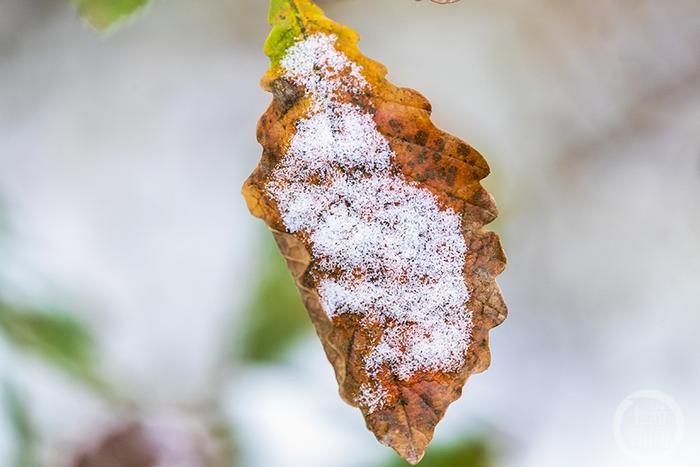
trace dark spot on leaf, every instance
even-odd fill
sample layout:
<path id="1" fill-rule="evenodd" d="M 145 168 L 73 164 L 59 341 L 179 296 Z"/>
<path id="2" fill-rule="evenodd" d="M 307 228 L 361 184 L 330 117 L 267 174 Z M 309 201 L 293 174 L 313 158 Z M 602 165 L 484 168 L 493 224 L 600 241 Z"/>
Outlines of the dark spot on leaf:
<path id="1" fill-rule="evenodd" d="M 399 133 L 402 131 L 402 124 L 398 121 L 395 119 L 390 119 L 388 123 L 391 128 L 394 132 Z"/>
<path id="2" fill-rule="evenodd" d="M 428 136 L 427 132 L 423 130 L 419 130 L 415 135 L 415 140 L 416 144 L 423 146 L 427 143 Z"/>
<path id="3" fill-rule="evenodd" d="M 457 148 L 458 154 L 466 158 L 469 154 L 470 150 L 469 146 L 464 143 L 460 143 Z"/>
<path id="4" fill-rule="evenodd" d="M 279 78 L 271 82 L 272 93 L 274 97 L 279 103 L 282 108 L 283 113 L 286 113 L 303 95 L 303 90 L 284 78 Z"/>

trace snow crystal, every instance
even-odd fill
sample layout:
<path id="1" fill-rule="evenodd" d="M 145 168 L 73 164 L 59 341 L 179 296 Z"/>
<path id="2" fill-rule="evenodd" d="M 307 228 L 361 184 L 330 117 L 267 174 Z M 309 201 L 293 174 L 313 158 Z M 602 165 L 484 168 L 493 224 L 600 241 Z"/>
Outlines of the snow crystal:
<path id="1" fill-rule="evenodd" d="M 296 131 L 282 160 L 273 172 L 267 188 L 277 203 L 285 226 L 292 233 L 304 233 L 309 240 L 313 255 L 319 266 L 316 272 L 322 305 L 329 318 L 346 313 L 358 314 L 366 322 L 379 323 L 385 331 L 380 342 L 364 362 L 367 373 L 375 377 L 382 368 L 387 368 L 398 378 L 406 380 L 419 371 L 455 371 L 463 365 L 471 334 L 471 315 L 465 306 L 470 296 L 463 277 L 464 259 L 467 249 L 461 230 L 461 216 L 450 209 L 440 209 L 433 194 L 419 185 L 391 172 L 390 163 L 393 153 L 386 138 L 379 132 L 371 115 L 358 105 L 340 102 L 339 93 L 361 93 L 369 87 L 360 67 L 335 48 L 336 35 L 315 34 L 291 47 L 281 63 L 284 77 L 305 88 L 312 99 L 310 115 L 296 124 Z M 372 412 L 386 403 L 387 391 L 375 382 L 362 386 L 358 402 Z"/>
<path id="2" fill-rule="evenodd" d="M 356 401 L 368 409 L 369 413 L 372 413 L 383 406 L 386 402 L 388 398 L 388 391 L 384 388 L 380 386 L 374 387 L 367 385 L 363 385 L 360 390 L 360 393 Z"/>

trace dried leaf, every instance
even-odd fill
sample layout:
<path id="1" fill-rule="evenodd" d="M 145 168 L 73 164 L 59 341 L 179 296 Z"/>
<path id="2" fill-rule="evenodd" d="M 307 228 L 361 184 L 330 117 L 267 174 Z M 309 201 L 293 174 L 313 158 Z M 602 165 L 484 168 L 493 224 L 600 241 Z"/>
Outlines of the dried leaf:
<path id="1" fill-rule="evenodd" d="M 483 228 L 498 216 L 494 202 L 479 182 L 490 173 L 485 159 L 466 143 L 436 128 L 430 120 L 431 104 L 415 90 L 397 88 L 386 80 L 387 68 L 360 54 L 357 33 L 332 21 L 310 0 L 272 0 L 270 14 L 273 30 L 264 48 L 273 65 L 261 83 L 275 97 L 258 124 L 258 139 L 264 149 L 261 161 L 242 189 L 251 212 L 269 225 L 294 277 L 326 353 L 335 370 L 342 399 L 362 410 L 368 429 L 410 463 L 419 462 L 449 404 L 458 398 L 469 375 L 485 370 L 490 362 L 488 331 L 505 319 L 507 311 L 495 279 L 507 263 L 497 235 Z"/>

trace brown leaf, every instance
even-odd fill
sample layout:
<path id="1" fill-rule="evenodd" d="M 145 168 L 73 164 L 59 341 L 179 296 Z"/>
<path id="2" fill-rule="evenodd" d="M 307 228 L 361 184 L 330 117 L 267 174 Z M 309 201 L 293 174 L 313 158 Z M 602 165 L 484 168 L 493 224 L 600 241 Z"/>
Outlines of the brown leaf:
<path id="1" fill-rule="evenodd" d="M 361 408 L 367 424 L 381 442 L 395 449 L 410 464 L 419 462 L 448 406 L 460 396 L 468 376 L 485 370 L 490 362 L 488 331 L 505 320 L 507 311 L 495 279 L 507 262 L 497 235 L 483 228 L 497 217 L 497 207 L 479 181 L 489 174 L 489 167 L 479 152 L 461 140 L 436 128 L 430 118 L 431 104 L 415 90 L 396 87 L 386 80 L 386 68 L 359 53 L 356 33 L 327 19 L 310 0 L 272 0 L 271 21 L 275 28 L 265 47 L 274 65 L 263 80 L 263 87 L 273 94 L 273 102 L 258 124 L 258 139 L 263 147 L 263 158 L 242 189 L 251 212 L 268 223 L 288 264 L 338 380 L 341 397 L 348 403 Z M 357 282 L 379 286 L 374 281 L 402 280 L 400 275 L 376 276 L 361 270 L 329 267 L 310 229 L 289 228 L 287 203 L 282 208 L 279 192 L 302 180 L 305 187 L 327 187 L 327 176 L 310 168 L 324 157 L 320 152 L 307 154 L 309 167 L 301 166 L 287 180 L 279 175 L 294 157 L 293 138 L 313 115 L 329 115 L 333 145 L 340 154 L 354 138 L 342 139 L 349 130 L 341 122 L 347 107 L 351 117 L 365 115 L 371 116 L 370 130 L 378 132 L 391 150 L 390 167 L 383 170 L 387 177 L 429 193 L 441 212 L 459 216 L 465 249 L 463 275 L 469 294 L 465 308 L 458 310 L 466 323 L 471 312 L 471 340 L 460 357 L 458 367 L 412 366 L 410 372 L 398 371 L 391 361 L 382 360 L 377 368 L 369 364 L 389 327 L 398 325 L 394 317 L 376 319 L 378 312 L 371 306 L 352 312 L 324 309 L 320 285 L 325 278 L 358 277 Z M 311 53 L 285 65 L 286 61 L 300 43 L 323 42 L 319 37 L 332 37 L 339 56 L 325 62 L 313 62 L 315 78 L 305 81 L 288 68 L 308 66 L 307 60 L 321 60 Z M 350 180 L 373 178 L 372 159 L 339 169 L 335 161 L 333 170 Z M 432 345 L 439 341 L 412 332 L 410 319 L 401 336 Z M 369 387 L 382 395 L 368 403 L 364 391 Z M 371 136 L 363 136 L 358 144 L 371 145 Z M 298 201 L 303 193 L 292 193 L 292 202 Z M 355 65 L 361 77 L 352 74 Z M 317 54 L 332 53 L 319 48 Z M 331 216 L 322 209 L 319 216 Z M 406 352 L 410 346 L 401 340 Z M 381 244 L 383 237 L 372 240 Z"/>

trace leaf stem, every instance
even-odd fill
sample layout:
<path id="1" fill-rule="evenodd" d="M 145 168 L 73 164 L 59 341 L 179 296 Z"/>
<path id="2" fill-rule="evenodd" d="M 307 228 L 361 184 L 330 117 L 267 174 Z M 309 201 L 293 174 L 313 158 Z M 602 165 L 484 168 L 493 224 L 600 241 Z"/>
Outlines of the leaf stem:
<path id="1" fill-rule="evenodd" d="M 295 17 L 300 28 L 301 32 L 305 39 L 307 36 L 307 32 L 305 24 L 302 15 L 301 11 L 296 2 L 296 0 L 289 0 L 290 5 L 295 14 Z"/>

